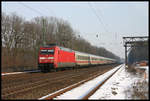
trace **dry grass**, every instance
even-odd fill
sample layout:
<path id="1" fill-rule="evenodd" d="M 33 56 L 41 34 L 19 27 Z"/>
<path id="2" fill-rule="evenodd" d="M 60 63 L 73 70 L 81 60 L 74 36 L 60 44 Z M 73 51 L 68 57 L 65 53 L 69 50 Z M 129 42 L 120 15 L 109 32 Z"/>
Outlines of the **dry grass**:
<path id="1" fill-rule="evenodd" d="M 143 81 L 139 81 L 137 82 L 132 84 L 131 87 L 130 87 L 125 91 L 126 97 L 127 99 L 138 100 L 148 100 L 149 98 L 148 83 L 149 82 Z"/>
<path id="2" fill-rule="evenodd" d="M 143 80 L 144 81 L 139 81 L 133 84 L 132 86 L 133 88 L 132 89 L 132 93 L 131 97 L 134 99 L 140 99 L 145 100 L 149 99 L 149 98 L 148 94 L 149 96 L 148 88 L 148 82 L 147 82 Z"/>
<path id="3" fill-rule="evenodd" d="M 143 78 L 144 76 L 144 70 L 142 70 L 135 68 L 135 67 L 133 64 L 132 66 L 128 66 L 126 69 L 126 71 L 132 75 L 134 75 L 136 77 L 140 77 L 139 80 L 138 80 L 131 85 L 129 89 L 128 87 L 128 90 L 125 91 L 127 98 L 133 99 L 136 100 L 136 99 L 141 100 L 148 100 L 149 98 L 149 93 L 148 88 L 149 90 L 148 82 Z"/>
<path id="4" fill-rule="evenodd" d="M 124 92 L 126 92 L 126 96 L 129 96 L 126 98 L 130 98 L 136 100 L 134 99 L 143 100 L 148 100 L 149 98 L 149 93 L 148 89 L 149 89 L 148 83 L 143 77 L 144 71 L 142 70 L 138 71 L 137 69 L 132 66 L 131 66 L 127 68 L 126 67 L 126 71 L 132 75 L 134 75 L 136 77 L 140 77 L 139 80 L 138 80 L 132 84 L 130 88 L 129 87 L 127 91 Z"/>
<path id="5" fill-rule="evenodd" d="M 134 67 L 135 66 L 128 66 L 126 69 L 126 71 L 130 73 L 131 74 L 135 75 L 137 71 L 136 70 Z"/>

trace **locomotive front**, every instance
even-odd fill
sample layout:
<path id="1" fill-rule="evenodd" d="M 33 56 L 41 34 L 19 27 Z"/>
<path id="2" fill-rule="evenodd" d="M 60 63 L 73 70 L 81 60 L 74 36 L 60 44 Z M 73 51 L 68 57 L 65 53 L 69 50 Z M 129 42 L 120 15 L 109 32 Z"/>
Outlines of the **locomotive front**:
<path id="1" fill-rule="evenodd" d="M 55 57 L 54 59 L 55 55 L 55 50 L 56 52 L 55 47 L 40 47 L 38 59 L 38 69 L 39 69 L 43 72 L 49 71 L 54 68 L 54 61 Z"/>

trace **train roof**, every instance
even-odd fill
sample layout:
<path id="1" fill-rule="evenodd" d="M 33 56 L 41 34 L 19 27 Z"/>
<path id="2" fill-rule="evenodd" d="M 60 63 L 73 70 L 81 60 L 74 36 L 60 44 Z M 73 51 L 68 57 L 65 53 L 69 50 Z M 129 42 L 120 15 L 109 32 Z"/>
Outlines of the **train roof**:
<path id="1" fill-rule="evenodd" d="M 56 47 L 58 47 L 62 50 L 72 52 L 73 50 L 69 48 L 64 48 L 66 47 L 59 46 L 56 44 L 47 44 L 49 45 L 45 45 L 41 47 L 47 47 L 45 48 L 50 47 L 58 46 Z"/>
<path id="2" fill-rule="evenodd" d="M 73 50 L 71 49 L 59 46 L 58 47 L 62 50 L 70 52 L 73 52 Z"/>
<path id="3" fill-rule="evenodd" d="M 58 46 L 58 45 L 54 43 L 55 44 L 47 44 L 42 47 L 49 47 Z"/>
<path id="4" fill-rule="evenodd" d="M 112 60 L 116 60 L 114 59 L 113 59 L 105 57 L 95 55 L 91 54 L 89 55 L 92 56 L 103 59 Z"/>

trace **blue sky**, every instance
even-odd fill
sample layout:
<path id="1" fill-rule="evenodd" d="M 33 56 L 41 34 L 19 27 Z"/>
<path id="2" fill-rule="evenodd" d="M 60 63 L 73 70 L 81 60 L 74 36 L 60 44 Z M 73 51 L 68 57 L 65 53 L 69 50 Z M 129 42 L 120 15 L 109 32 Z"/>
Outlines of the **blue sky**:
<path id="1" fill-rule="evenodd" d="M 122 42 L 122 37 L 125 36 L 148 36 L 148 2 L 56 2 L 52 1 L 54 2 L 2 2 L 2 11 L 8 14 L 15 12 L 20 16 L 24 17 L 26 20 L 30 20 L 35 17 L 40 16 L 54 16 L 66 20 L 70 23 L 74 30 L 78 31 L 82 37 L 89 41 L 92 45 L 105 47 L 107 50 L 111 51 L 117 55 L 121 57 L 124 57 L 124 48 Z M 97 38 L 96 36 L 98 33 L 99 37 Z M 26 6 L 22 5 L 25 4 Z M 25 7 L 28 6 L 29 8 Z M 95 10 L 96 14 L 94 12 Z"/>

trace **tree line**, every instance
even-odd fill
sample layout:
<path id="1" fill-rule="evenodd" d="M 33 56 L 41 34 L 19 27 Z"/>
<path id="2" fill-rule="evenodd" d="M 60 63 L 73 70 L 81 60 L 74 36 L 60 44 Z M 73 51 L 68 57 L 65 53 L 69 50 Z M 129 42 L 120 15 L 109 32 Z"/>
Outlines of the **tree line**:
<path id="1" fill-rule="evenodd" d="M 55 43 L 61 46 L 63 46 L 67 48 L 70 48 L 74 50 L 88 53 L 102 56 L 110 58 L 118 59 L 119 60 L 120 58 L 111 52 L 102 47 L 97 47 L 90 44 L 87 40 L 83 38 L 78 36 L 79 32 L 74 30 L 71 26 L 69 22 L 64 20 L 60 18 L 52 17 L 36 17 L 32 19 L 29 21 L 25 20 L 24 18 L 19 16 L 15 13 L 12 13 L 8 15 L 6 13 L 2 12 L 1 21 L 1 26 L 2 32 L 1 30 L 2 42 L 2 71 L 19 71 L 27 69 L 35 69 L 37 68 L 38 58 L 38 53 L 39 47 L 43 45 L 44 44 L 50 44 Z"/>

